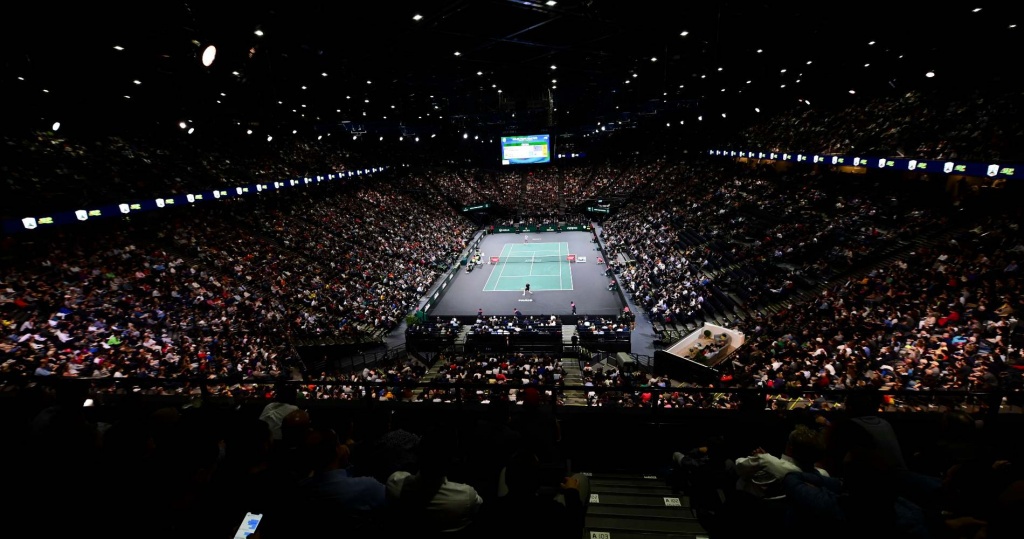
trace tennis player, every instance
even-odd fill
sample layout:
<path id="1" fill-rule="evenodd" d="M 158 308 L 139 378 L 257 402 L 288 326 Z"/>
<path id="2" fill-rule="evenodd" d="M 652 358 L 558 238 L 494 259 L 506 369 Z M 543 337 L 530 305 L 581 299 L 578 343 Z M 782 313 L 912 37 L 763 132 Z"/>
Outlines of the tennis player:
<path id="1" fill-rule="evenodd" d="M 532 291 L 530 289 L 530 284 L 528 283 L 526 283 L 524 289 L 523 296 L 524 296 L 528 294 L 532 295 Z"/>

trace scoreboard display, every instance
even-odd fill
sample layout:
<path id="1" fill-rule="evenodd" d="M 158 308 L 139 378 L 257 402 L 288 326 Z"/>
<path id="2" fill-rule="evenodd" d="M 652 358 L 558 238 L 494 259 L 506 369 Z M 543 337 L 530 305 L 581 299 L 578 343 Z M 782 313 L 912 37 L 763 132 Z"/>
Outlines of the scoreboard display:
<path id="1" fill-rule="evenodd" d="M 551 158 L 550 135 L 543 134 L 539 135 L 513 136 L 501 136 L 501 161 L 503 165 L 540 164 L 550 162 Z"/>

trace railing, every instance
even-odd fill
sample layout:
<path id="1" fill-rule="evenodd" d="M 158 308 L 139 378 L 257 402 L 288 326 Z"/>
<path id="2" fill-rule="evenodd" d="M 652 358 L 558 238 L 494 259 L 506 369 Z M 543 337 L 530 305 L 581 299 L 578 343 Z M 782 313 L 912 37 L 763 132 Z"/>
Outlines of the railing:
<path id="1" fill-rule="evenodd" d="M 941 391 L 851 390 L 775 390 L 763 388 L 741 388 L 655 387 L 628 385 L 613 387 L 551 384 L 534 386 L 553 404 L 559 404 L 565 392 L 580 391 L 587 395 L 591 405 L 604 407 L 648 409 L 653 413 L 663 414 L 699 410 L 763 410 L 786 411 L 802 408 L 826 412 L 845 409 L 851 401 L 873 403 L 877 411 L 902 412 L 937 412 L 959 408 L 976 414 L 1024 413 L 1024 391 Z M 330 406 L 332 402 L 360 401 L 385 405 L 389 402 L 435 402 L 471 404 L 487 400 L 508 398 L 511 392 L 531 387 L 513 384 L 459 383 L 410 381 L 382 382 L 340 380 L 294 380 L 219 378 L 160 379 L 156 378 L 81 378 L 6 374 L 0 378 L 0 393 L 36 385 L 47 386 L 57 390 L 74 388 L 90 398 L 96 406 L 116 405 L 130 395 L 185 400 L 196 398 L 235 401 L 264 401 L 282 385 L 296 386 L 303 400 L 316 401 L 319 406 Z M 383 401 L 380 395 L 390 391 L 395 398 Z"/>

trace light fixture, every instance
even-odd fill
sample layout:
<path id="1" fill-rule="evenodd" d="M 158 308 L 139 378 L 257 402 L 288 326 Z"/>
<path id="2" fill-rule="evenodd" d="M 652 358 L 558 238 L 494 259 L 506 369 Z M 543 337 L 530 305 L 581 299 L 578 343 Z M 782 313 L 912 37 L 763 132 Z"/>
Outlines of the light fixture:
<path id="1" fill-rule="evenodd" d="M 186 129 L 187 125 L 186 122 L 182 121 L 180 121 L 179 124 L 178 124 L 181 129 Z"/>
<path id="2" fill-rule="evenodd" d="M 329 75 L 325 72 L 324 71 L 321 75 L 323 76 L 321 77 L 326 77 Z"/>
<path id="3" fill-rule="evenodd" d="M 58 131 L 61 126 L 61 123 L 59 122 L 54 122 L 52 125 L 52 131 L 56 132 L 57 131 Z"/>
<path id="4" fill-rule="evenodd" d="M 657 61 L 657 57 L 652 57 L 651 60 L 651 62 L 655 62 Z"/>
<path id="5" fill-rule="evenodd" d="M 247 129 L 246 134 L 248 135 L 250 135 L 254 132 L 250 129 Z"/>
<path id="6" fill-rule="evenodd" d="M 216 47 L 210 44 L 204 51 L 202 55 L 202 64 L 207 67 L 211 66 L 215 59 L 216 55 Z"/>
<path id="7" fill-rule="evenodd" d="M 188 135 L 190 135 L 194 133 L 195 132 L 195 128 L 194 127 L 190 127 L 187 132 Z"/>
<path id="8" fill-rule="evenodd" d="M 119 45 L 115 45 L 113 48 L 118 51 L 123 51 L 124 49 L 125 48 Z"/>
<path id="9" fill-rule="evenodd" d="M 461 56 L 461 52 L 457 51 L 456 52 L 455 50 L 454 55 L 458 57 L 459 56 Z"/>
<path id="10" fill-rule="evenodd" d="M 680 36 L 685 37 L 689 35 L 689 31 L 687 30 L 683 30 L 680 34 Z"/>
<path id="11" fill-rule="evenodd" d="M 763 52 L 763 49 L 758 49 L 755 51 L 759 54 Z"/>
<path id="12" fill-rule="evenodd" d="M 854 95 L 856 93 L 855 90 L 851 89 L 850 91 L 849 89 L 849 94 Z"/>
<path id="13" fill-rule="evenodd" d="M 423 16 L 419 14 L 415 14 L 413 17 L 414 22 L 415 21 L 419 21 L 423 19 Z"/>
<path id="14" fill-rule="evenodd" d="M 550 69 L 553 70 L 557 69 L 557 66 L 556 65 L 552 65 L 551 64 Z"/>
<path id="15" fill-rule="evenodd" d="M 557 1 L 553 0 L 548 0 L 546 3 L 547 6 L 552 7 L 556 5 L 557 3 Z"/>
<path id="16" fill-rule="evenodd" d="M 761 112 L 759 108 L 758 107 L 754 107 L 756 108 L 754 109 L 756 113 L 760 113 Z"/>
<path id="17" fill-rule="evenodd" d="M 876 41 L 871 41 L 867 44 L 870 46 L 874 46 L 872 45 L 876 44 Z"/>
<path id="18" fill-rule="evenodd" d="M 982 9 L 981 7 L 977 7 L 972 10 L 973 13 L 977 13 L 981 11 Z"/>
<path id="19" fill-rule="evenodd" d="M 925 74 L 925 75 L 927 78 L 931 78 L 935 77 L 935 75 L 934 71 L 930 71 Z"/>
<path id="20" fill-rule="evenodd" d="M 266 142 L 271 142 L 273 138 L 271 135 L 268 135 L 266 140 L 268 141 Z"/>
<path id="21" fill-rule="evenodd" d="M 265 34 L 264 33 L 261 29 L 258 29 L 253 33 L 257 36 L 261 37 Z"/>
<path id="22" fill-rule="evenodd" d="M 140 85 L 142 84 L 140 80 L 133 80 L 133 83 L 136 85 Z"/>

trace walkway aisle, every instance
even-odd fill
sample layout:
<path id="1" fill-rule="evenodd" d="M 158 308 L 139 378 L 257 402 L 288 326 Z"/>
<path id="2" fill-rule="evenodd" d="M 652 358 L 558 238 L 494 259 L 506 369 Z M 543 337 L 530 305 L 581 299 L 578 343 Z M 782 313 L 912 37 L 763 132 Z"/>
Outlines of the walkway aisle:
<path id="1" fill-rule="evenodd" d="M 654 341 L 658 336 L 653 326 L 646 316 L 643 308 L 635 304 L 627 290 L 616 274 L 615 278 L 630 310 L 636 316 L 636 326 L 631 335 L 631 353 L 649 357 L 653 359 L 655 348 Z M 592 223 L 593 228 L 597 232 L 599 245 L 604 248 L 602 237 L 603 233 L 602 227 L 596 223 Z M 648 368 L 653 365 L 644 365 Z"/>
<path id="2" fill-rule="evenodd" d="M 639 473 L 589 473 L 591 494 L 585 522 L 585 537 L 592 539 L 706 539 L 708 535 L 691 509 L 689 498 L 676 493 L 655 475 L 643 475 Z"/>

